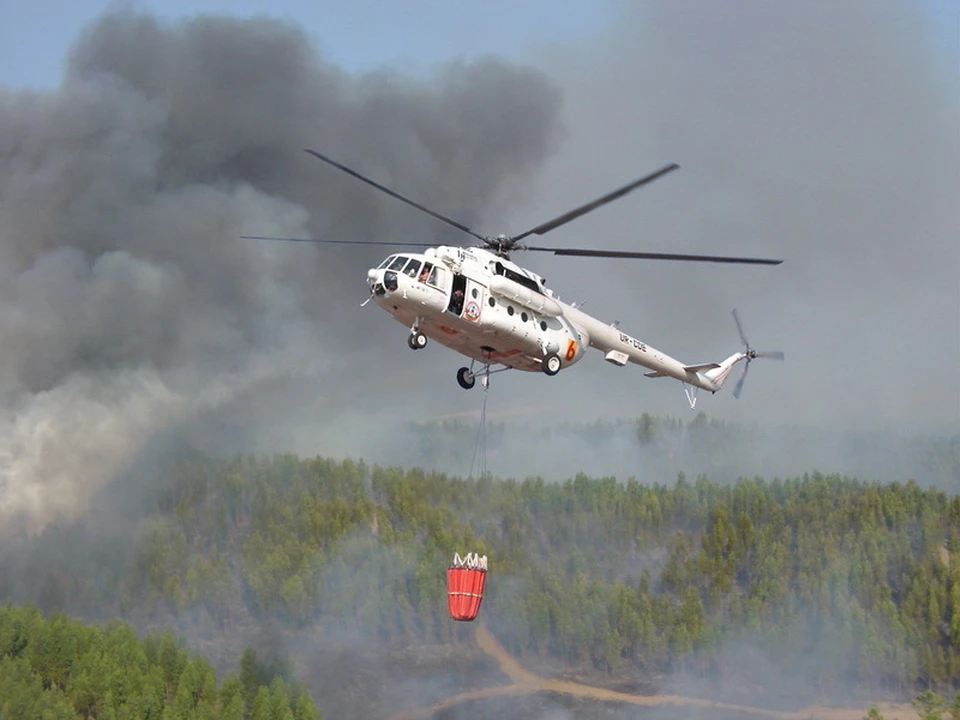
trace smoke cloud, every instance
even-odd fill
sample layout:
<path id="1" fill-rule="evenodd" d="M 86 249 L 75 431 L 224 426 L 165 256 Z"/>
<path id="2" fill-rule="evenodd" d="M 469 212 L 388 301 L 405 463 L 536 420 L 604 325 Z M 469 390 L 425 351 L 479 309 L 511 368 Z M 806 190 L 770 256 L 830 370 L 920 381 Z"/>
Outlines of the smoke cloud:
<path id="1" fill-rule="evenodd" d="M 674 160 L 682 170 L 551 234 L 549 242 L 571 247 L 593 246 L 683 252 L 715 252 L 783 258 L 776 268 L 529 258 L 567 300 L 587 300 L 586 310 L 685 361 L 696 362 L 721 358 L 741 347 L 729 310 L 738 307 L 752 346 L 786 351 L 786 363 L 754 362 L 740 402 L 727 392 L 701 399 L 699 408 L 713 417 L 821 427 L 949 432 L 960 430 L 960 384 L 955 368 L 960 357 L 960 162 L 957 11 L 928 19 L 912 2 L 772 3 L 755 0 L 718 3 L 682 2 L 628 3 L 603 42 L 550 49 L 539 60 L 564 91 L 565 142 L 541 173 L 537 197 L 515 221 L 519 229 Z M 643 412 L 674 415 L 684 411 L 679 383 L 645 379 L 593 359 L 552 383 L 579 412 L 608 417 Z M 940 42 L 933 23 L 954 27 L 951 44 Z"/>
<path id="2" fill-rule="evenodd" d="M 740 0 L 722 7 L 688 2 L 628 4 L 603 37 L 537 51 L 528 67 L 493 58 L 446 64 L 425 80 L 388 71 L 354 76 L 327 62 L 300 27 L 276 20 L 201 16 L 171 23 L 131 10 L 108 11 L 78 37 L 60 87 L 46 92 L 0 90 L 0 486 L 0 521 L 17 516 L 28 526 L 82 511 L 93 492 L 127 470 L 154 439 L 181 436 L 208 450 L 287 450 L 380 457 L 397 441 L 390 424 L 480 413 L 481 393 L 461 391 L 454 381 L 458 356 L 434 345 L 415 355 L 405 349 L 405 330 L 373 306 L 362 309 L 364 270 L 380 261 L 390 248 L 288 245 L 239 240 L 240 234 L 297 235 L 363 241 L 391 239 L 462 243 L 470 240 L 314 160 L 301 151 L 313 146 L 483 233 L 519 232 L 670 161 L 683 169 L 547 236 L 544 245 L 777 256 L 787 261 L 778 268 L 627 262 L 517 255 L 516 259 L 543 274 L 565 300 L 587 301 L 585 309 L 686 362 L 713 361 L 740 348 L 729 309 L 738 306 L 753 346 L 786 350 L 787 363 L 755 362 L 740 402 L 725 391 L 699 400 L 709 417 L 822 433 L 842 430 L 955 433 L 960 429 L 960 247 L 956 242 L 960 189 L 954 47 L 935 46 L 910 2 L 780 4 Z M 536 424 L 686 413 L 680 385 L 609 366 L 592 355 L 555 378 L 523 373 L 497 375 L 489 394 L 489 410 Z M 858 472 L 855 457 L 814 469 L 769 462 L 785 445 L 780 435 L 750 449 L 750 468 Z M 627 475 L 632 452 L 611 437 L 606 456 L 568 470 Z M 490 469 L 504 475 L 543 474 L 505 453 Z M 546 440 L 524 457 L 554 457 Z"/>
<path id="3" fill-rule="evenodd" d="M 318 146 L 437 207 L 480 213 L 509 203 L 513 187 L 525 185 L 556 142 L 560 93 L 544 74 L 493 58 L 445 66 L 425 81 L 383 73 L 354 78 L 325 63 L 301 29 L 281 21 L 201 17 L 167 25 L 149 14 L 122 10 L 103 15 L 78 39 L 61 86 L 51 92 L 0 92 L 0 349 L 0 424 L 0 521 L 16 515 L 29 524 L 79 512 L 92 492 L 126 469 L 153 437 L 172 433 L 213 435 L 218 417 L 255 430 L 283 418 L 285 401 L 296 413 L 298 396 L 318 398 L 324 419 L 361 386 L 378 390 L 357 357 L 383 354 L 376 324 L 362 328 L 363 271 L 387 253 L 386 248 L 301 247 L 239 240 L 241 234 L 309 235 L 358 240 L 431 238 L 437 228 L 323 167 L 301 150 Z M 260 409 L 273 390 L 280 399 Z"/>

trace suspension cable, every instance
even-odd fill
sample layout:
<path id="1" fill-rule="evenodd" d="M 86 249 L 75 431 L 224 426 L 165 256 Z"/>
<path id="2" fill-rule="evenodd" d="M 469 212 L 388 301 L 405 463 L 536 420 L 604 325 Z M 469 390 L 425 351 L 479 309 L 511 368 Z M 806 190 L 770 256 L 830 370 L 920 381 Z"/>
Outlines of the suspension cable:
<path id="1" fill-rule="evenodd" d="M 486 419 L 487 401 L 489 389 L 489 365 L 482 380 L 483 384 L 483 397 L 479 425 L 469 473 L 468 479 L 473 479 L 475 466 L 479 473 L 478 477 L 483 477 L 487 475 L 487 436 Z"/>

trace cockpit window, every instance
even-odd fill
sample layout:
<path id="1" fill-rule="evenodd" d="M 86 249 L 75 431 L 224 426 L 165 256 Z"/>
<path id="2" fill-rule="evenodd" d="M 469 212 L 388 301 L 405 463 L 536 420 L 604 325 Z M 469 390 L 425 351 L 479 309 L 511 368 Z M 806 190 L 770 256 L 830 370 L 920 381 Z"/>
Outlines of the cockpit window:
<path id="1" fill-rule="evenodd" d="M 382 262 L 378 267 L 378 269 L 382 269 L 388 266 L 388 265 L 396 256 L 391 255 Z"/>
<path id="2" fill-rule="evenodd" d="M 388 267 L 388 269 L 393 270 L 399 270 L 403 267 L 406 262 L 408 258 L 401 256 L 396 256 L 395 258 Z"/>
<path id="3" fill-rule="evenodd" d="M 439 266 L 435 266 L 428 281 L 429 284 L 445 292 L 449 284 L 449 271 Z"/>
<path id="4" fill-rule="evenodd" d="M 416 277 L 421 265 L 421 261 L 416 259 L 411 259 L 402 272 L 411 277 Z"/>
<path id="5" fill-rule="evenodd" d="M 427 282 L 433 269 L 433 265 L 429 262 L 425 262 L 421 271 L 419 275 L 419 282 L 423 283 Z"/>

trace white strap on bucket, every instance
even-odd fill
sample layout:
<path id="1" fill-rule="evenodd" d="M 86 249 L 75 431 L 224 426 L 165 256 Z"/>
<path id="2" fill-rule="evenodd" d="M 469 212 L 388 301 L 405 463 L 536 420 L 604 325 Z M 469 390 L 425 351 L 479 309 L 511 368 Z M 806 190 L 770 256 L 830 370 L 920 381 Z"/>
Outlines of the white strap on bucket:
<path id="1" fill-rule="evenodd" d="M 488 567 L 488 561 L 487 556 L 480 556 L 476 553 L 467 553 L 466 557 L 461 557 L 458 553 L 454 553 L 453 566 L 487 571 Z"/>

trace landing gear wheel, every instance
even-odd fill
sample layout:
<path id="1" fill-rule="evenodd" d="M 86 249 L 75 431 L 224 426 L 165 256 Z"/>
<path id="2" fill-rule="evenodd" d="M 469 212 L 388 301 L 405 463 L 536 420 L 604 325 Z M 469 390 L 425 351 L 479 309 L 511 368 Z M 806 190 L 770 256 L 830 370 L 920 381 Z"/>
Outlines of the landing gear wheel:
<path id="1" fill-rule="evenodd" d="M 466 367 L 462 367 L 457 372 L 457 381 L 462 388 L 468 390 L 474 387 L 476 379 L 472 372 Z"/>
<path id="2" fill-rule="evenodd" d="M 428 338 L 420 332 L 409 335 L 408 340 L 408 345 L 411 349 L 416 350 L 423 349 L 427 344 Z"/>
<path id="3" fill-rule="evenodd" d="M 554 376 L 561 370 L 561 360 L 558 354 L 554 353 L 550 353 L 542 359 L 541 366 L 544 373 L 549 376 Z"/>

